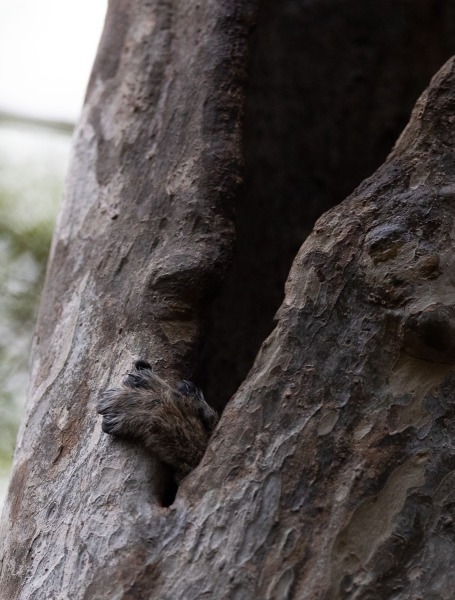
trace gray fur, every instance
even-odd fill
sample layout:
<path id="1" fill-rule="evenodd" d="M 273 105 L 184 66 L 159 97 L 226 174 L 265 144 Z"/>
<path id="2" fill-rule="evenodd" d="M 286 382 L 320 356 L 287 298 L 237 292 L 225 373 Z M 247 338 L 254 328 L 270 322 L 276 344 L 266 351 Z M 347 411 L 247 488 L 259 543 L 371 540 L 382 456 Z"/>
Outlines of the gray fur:
<path id="1" fill-rule="evenodd" d="M 178 482 L 197 466 L 204 453 L 211 434 L 218 420 L 218 415 L 206 402 L 201 390 L 189 381 L 179 382 L 175 389 L 153 372 L 149 364 L 144 361 L 136 361 L 134 370 L 124 378 L 121 387 L 104 391 L 97 406 L 97 412 L 103 415 L 102 428 L 105 433 L 137 439 L 165 463 L 172 467 Z"/>

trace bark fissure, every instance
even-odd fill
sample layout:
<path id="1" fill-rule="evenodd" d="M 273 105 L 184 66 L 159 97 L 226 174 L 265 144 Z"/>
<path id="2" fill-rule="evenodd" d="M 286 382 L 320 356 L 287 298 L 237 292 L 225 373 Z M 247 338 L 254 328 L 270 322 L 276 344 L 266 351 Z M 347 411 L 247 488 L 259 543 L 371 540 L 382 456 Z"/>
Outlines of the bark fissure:
<path id="1" fill-rule="evenodd" d="M 434 73 L 455 51 L 455 11 L 450 2 L 427 0 L 417 3 L 408 1 L 342 0 L 335 4 L 322 0 L 303 3 L 296 0 L 262 0 L 251 41 L 252 51 L 247 83 L 244 146 L 245 158 L 244 183 L 238 205 L 236 224 L 236 250 L 231 268 L 212 309 L 211 325 L 203 351 L 200 377 L 208 396 L 220 410 L 243 382 L 252 366 L 260 346 L 273 329 L 275 314 L 283 300 L 284 286 L 295 255 L 319 216 L 340 202 L 382 164 L 408 120 L 412 107 Z"/>
<path id="2" fill-rule="evenodd" d="M 245 374 L 281 300 L 281 287 L 295 251 L 319 214 L 334 204 L 381 161 L 422 79 L 446 54 L 453 9 L 445 2 L 399 3 L 401 17 L 393 20 L 397 2 L 340 2 L 341 14 L 330 3 L 262 2 L 248 89 L 247 54 L 256 3 L 236 0 L 188 4 L 170 0 L 111 1 L 106 26 L 75 139 L 73 157 L 53 246 L 34 344 L 30 396 L 15 455 L 15 466 L 0 533 L 1 599 L 207 598 L 389 598 L 450 598 L 455 586 L 455 540 L 452 530 L 455 473 L 453 396 L 454 384 L 454 176 L 455 67 L 452 59 L 438 74 L 416 106 L 411 121 L 384 164 L 346 200 L 319 218 L 292 264 L 275 327 L 263 343 L 247 378 Z M 99 390 L 115 386 L 135 359 L 147 359 L 170 383 L 196 375 L 207 384 L 208 396 L 220 409 L 241 382 L 211 440 L 202 463 L 181 485 L 175 499 L 167 470 L 137 445 L 103 436 L 94 411 Z M 242 170 L 242 117 L 246 94 L 246 183 L 239 206 L 237 259 L 227 280 L 226 273 L 233 256 L 234 216 Z M 424 43 L 409 24 L 409 14 L 431 23 Z M 389 98 L 391 92 L 409 67 L 404 103 Z M 210 306 L 213 312 L 202 368 L 198 361 Z M 394 71 L 404 39 L 412 50 Z M 327 129 L 312 124 L 326 109 Z M 328 86 L 329 90 L 310 104 L 311 93 Z M 320 55 L 321 74 L 310 68 L 315 55 Z M 423 43 L 422 62 L 409 60 Z M 224 280 L 226 284 L 214 306 L 213 299 Z M 373 20 L 370 38 L 361 32 Z M 335 62 L 333 48 L 347 60 Z"/>

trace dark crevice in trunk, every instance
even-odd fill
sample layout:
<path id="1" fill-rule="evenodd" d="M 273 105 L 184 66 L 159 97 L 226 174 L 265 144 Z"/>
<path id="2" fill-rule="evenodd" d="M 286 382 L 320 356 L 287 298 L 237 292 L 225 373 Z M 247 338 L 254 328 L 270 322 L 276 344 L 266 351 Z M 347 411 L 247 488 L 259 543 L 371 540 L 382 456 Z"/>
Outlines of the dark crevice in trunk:
<path id="1" fill-rule="evenodd" d="M 222 292 L 213 306 L 211 324 L 202 359 L 200 381 L 210 402 L 220 411 L 248 373 L 262 342 L 273 328 L 273 317 L 283 298 L 284 284 L 292 261 L 319 216 L 344 198 L 382 163 L 408 120 L 413 105 L 433 74 L 455 50 L 455 5 L 449 1 L 423 0 L 354 0 L 301 2 L 297 0 L 262 0 L 254 36 L 245 117 L 245 186 L 238 206 L 236 255 Z"/>
<path id="2" fill-rule="evenodd" d="M 178 485 L 170 468 L 162 463 L 155 468 L 155 472 L 156 492 L 155 496 L 160 506 L 165 507 L 169 507 L 174 503 L 178 489 Z"/>

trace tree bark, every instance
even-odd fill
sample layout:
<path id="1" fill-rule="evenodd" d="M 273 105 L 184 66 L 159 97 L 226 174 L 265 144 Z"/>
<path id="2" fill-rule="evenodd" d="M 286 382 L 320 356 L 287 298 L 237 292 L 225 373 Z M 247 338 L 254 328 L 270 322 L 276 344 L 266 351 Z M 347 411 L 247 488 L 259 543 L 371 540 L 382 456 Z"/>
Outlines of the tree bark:
<path id="1" fill-rule="evenodd" d="M 169 481 L 162 465 L 153 464 L 134 445 L 112 441 L 102 434 L 95 406 L 101 389 L 114 386 L 136 358 L 145 358 L 170 382 L 194 377 L 209 301 L 213 297 L 230 261 L 234 237 L 233 206 L 241 176 L 241 122 L 246 72 L 247 37 L 254 13 L 248 1 L 231 0 L 188 3 L 177 0 L 114 0 L 110 5 L 82 116 L 74 136 L 73 153 L 41 302 L 32 353 L 30 393 L 14 459 L 14 470 L 3 516 L 1 593 L 2 598 L 115 598 L 121 589 L 128 590 L 138 578 L 134 565 L 147 574 L 149 534 L 168 512 L 161 506 L 169 502 Z"/>
<path id="2" fill-rule="evenodd" d="M 244 150 L 244 184 L 238 205 L 236 227 L 236 252 L 226 281 L 212 308 L 211 324 L 204 348 L 200 377 L 207 395 L 219 408 L 223 407 L 245 378 L 252 365 L 261 344 L 274 328 L 274 316 L 283 299 L 284 285 L 296 253 L 321 214 L 338 204 L 383 163 L 408 120 L 414 104 L 434 74 L 455 52 L 455 4 L 449 0 L 372 0 L 261 0 L 257 21 L 251 40 L 252 52 L 246 91 Z"/>
<path id="3" fill-rule="evenodd" d="M 165 467 L 151 462 L 137 446 L 103 436 L 94 411 L 98 390 L 115 384 L 135 358 L 148 358 L 168 381 L 195 376 L 209 307 L 231 260 L 234 234 L 233 211 L 241 173 L 242 112 L 245 101 L 248 33 L 254 21 L 254 5 L 241 0 L 195 3 L 124 1 L 112 2 L 81 120 L 77 129 L 64 203 L 55 236 L 33 349 L 31 392 L 15 455 L 13 476 L 2 520 L 0 593 L 4 599 L 203 598 L 397 598 L 451 598 L 455 587 L 453 403 L 455 385 L 454 230 L 455 63 L 449 60 L 417 103 L 410 122 L 386 162 L 345 201 L 321 217 L 293 263 L 275 328 L 263 344 L 253 367 L 224 412 L 201 465 L 184 481 L 170 507 Z"/>

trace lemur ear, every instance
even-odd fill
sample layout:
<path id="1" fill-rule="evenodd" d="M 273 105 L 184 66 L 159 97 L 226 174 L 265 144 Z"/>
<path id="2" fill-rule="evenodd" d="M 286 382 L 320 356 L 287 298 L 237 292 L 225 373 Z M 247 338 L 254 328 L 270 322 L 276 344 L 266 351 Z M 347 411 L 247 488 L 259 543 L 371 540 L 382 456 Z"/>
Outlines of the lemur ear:
<path id="1" fill-rule="evenodd" d="M 135 367 L 138 371 L 145 370 L 152 370 L 151 364 L 146 361 L 141 359 L 140 359 L 136 361 L 135 361 L 134 365 Z"/>

